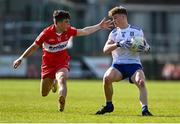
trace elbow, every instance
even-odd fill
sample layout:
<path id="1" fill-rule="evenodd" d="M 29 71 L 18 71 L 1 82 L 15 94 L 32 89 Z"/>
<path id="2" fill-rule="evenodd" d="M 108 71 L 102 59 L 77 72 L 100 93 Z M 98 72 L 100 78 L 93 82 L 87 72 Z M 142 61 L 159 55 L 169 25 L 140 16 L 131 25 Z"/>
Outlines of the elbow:
<path id="1" fill-rule="evenodd" d="M 88 36 L 90 34 L 86 32 L 86 33 L 83 34 L 83 36 Z"/>
<path id="2" fill-rule="evenodd" d="M 86 36 L 90 34 L 86 29 L 81 29 L 80 33 L 79 31 L 79 36 Z"/>
<path id="3" fill-rule="evenodd" d="M 84 36 L 88 36 L 88 35 L 92 34 L 92 33 L 88 31 L 84 31 Z"/>
<path id="4" fill-rule="evenodd" d="M 111 53 L 108 51 L 109 50 L 103 49 L 103 53 L 107 55 Z"/>

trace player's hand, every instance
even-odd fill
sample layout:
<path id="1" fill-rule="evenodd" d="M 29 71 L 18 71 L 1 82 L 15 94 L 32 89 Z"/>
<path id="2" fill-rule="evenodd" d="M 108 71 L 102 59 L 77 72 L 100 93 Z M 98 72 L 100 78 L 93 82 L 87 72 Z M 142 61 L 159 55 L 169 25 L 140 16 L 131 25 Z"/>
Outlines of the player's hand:
<path id="1" fill-rule="evenodd" d="M 119 47 L 123 47 L 127 49 L 130 49 L 132 45 L 131 41 L 119 41 L 119 43 L 118 41 L 116 45 Z"/>
<path id="2" fill-rule="evenodd" d="M 13 68 L 15 69 L 21 64 L 22 60 L 22 58 L 19 58 L 13 62 Z"/>
<path id="3" fill-rule="evenodd" d="M 150 47 L 148 43 L 147 43 L 145 39 L 144 44 L 144 46 L 140 45 L 139 47 L 138 45 L 138 51 L 136 52 L 143 52 L 147 53 L 150 52 Z"/>
<path id="4" fill-rule="evenodd" d="M 150 52 L 151 47 L 150 46 L 145 39 L 144 43 L 145 45 L 145 49 L 144 49 L 146 53 Z"/>
<path id="5" fill-rule="evenodd" d="M 111 29 L 112 26 L 113 28 L 113 21 L 109 20 L 106 20 L 104 17 L 102 21 L 101 19 L 101 22 L 99 24 L 101 28 L 107 29 Z"/>

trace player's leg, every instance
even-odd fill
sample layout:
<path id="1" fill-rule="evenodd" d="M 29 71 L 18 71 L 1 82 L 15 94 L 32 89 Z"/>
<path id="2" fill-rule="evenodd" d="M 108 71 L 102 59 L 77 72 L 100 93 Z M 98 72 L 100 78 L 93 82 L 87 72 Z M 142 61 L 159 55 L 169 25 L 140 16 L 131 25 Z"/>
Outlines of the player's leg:
<path id="1" fill-rule="evenodd" d="M 45 79 L 41 79 L 41 83 L 40 90 L 43 97 L 47 96 L 48 95 L 50 90 L 51 90 L 53 83 L 54 79 L 48 78 L 43 78 Z"/>
<path id="2" fill-rule="evenodd" d="M 123 78 L 121 73 L 116 69 L 112 67 L 110 67 L 106 72 L 104 75 L 103 79 L 103 83 L 105 96 L 107 102 L 112 101 L 113 89 L 112 83 L 118 81 L 123 79 L 121 78 Z"/>
<path id="3" fill-rule="evenodd" d="M 144 72 L 140 69 L 136 71 L 131 78 L 131 79 L 135 84 L 137 87 L 138 87 L 140 96 L 139 97 L 142 108 L 142 115 L 149 116 L 153 115 L 148 111 L 148 102 L 147 95 L 148 97 L 147 92 L 147 90 L 145 82 L 145 77 Z"/>
<path id="4" fill-rule="evenodd" d="M 131 78 L 131 79 L 135 84 L 138 88 L 140 92 L 140 101 L 142 105 L 147 105 L 147 91 L 145 83 L 145 78 L 144 74 L 142 70 L 137 70 Z"/>
<path id="5" fill-rule="evenodd" d="M 69 72 L 67 68 L 63 68 L 59 70 L 56 72 L 56 79 L 58 83 L 59 87 L 59 102 L 60 106 L 59 104 L 59 110 L 62 111 L 64 110 L 66 95 L 67 97 L 67 86 L 66 81 L 68 77 L 68 72 Z"/>
<path id="6" fill-rule="evenodd" d="M 98 114 L 103 114 L 107 112 L 112 112 L 114 109 L 113 102 L 112 104 L 113 89 L 112 83 L 118 81 L 123 79 L 121 78 L 123 78 L 121 73 L 116 69 L 112 67 L 110 67 L 106 72 L 104 75 L 103 79 L 103 83 L 105 96 L 106 102 L 106 106 L 105 106 L 95 113 Z"/>

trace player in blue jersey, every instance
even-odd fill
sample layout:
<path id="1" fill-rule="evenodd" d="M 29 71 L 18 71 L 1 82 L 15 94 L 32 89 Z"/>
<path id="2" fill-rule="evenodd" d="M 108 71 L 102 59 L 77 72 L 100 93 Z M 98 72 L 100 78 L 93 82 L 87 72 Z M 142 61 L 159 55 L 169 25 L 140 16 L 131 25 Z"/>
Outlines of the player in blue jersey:
<path id="1" fill-rule="evenodd" d="M 145 81 L 145 76 L 143 70 L 143 69 L 139 56 L 139 52 L 135 52 L 130 50 L 131 46 L 130 41 L 134 36 L 144 36 L 143 33 L 142 29 L 139 28 L 131 25 L 128 23 L 127 14 L 126 8 L 119 6 L 120 7 L 115 7 L 109 11 L 109 16 L 113 19 L 115 27 L 111 32 L 105 45 L 103 51 L 106 54 L 112 54 L 113 61 L 111 66 L 106 72 L 104 75 L 103 79 L 103 83 L 106 102 L 106 105 L 96 112 L 96 114 L 104 114 L 108 112 L 113 112 L 114 108 L 112 101 L 113 92 L 113 88 L 112 83 L 120 81 L 126 78 L 128 78 L 130 83 L 133 83 L 138 87 L 140 95 L 139 97 L 142 108 L 142 115 L 145 116 L 152 116 L 148 109 L 147 91 Z M 151 49 L 150 48 L 146 41 L 146 46 L 140 48 L 139 51 L 143 52 L 147 52 Z"/>

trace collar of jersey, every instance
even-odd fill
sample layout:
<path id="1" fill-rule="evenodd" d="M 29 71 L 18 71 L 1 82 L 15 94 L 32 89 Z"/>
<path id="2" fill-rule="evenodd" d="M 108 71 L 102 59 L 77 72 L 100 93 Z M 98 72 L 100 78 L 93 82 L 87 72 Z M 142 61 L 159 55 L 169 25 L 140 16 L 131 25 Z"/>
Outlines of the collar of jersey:
<path id="1" fill-rule="evenodd" d="M 124 30 L 128 29 L 130 26 L 130 25 L 129 23 L 127 28 L 120 29 L 122 28 L 117 27 L 117 29 Z"/>

